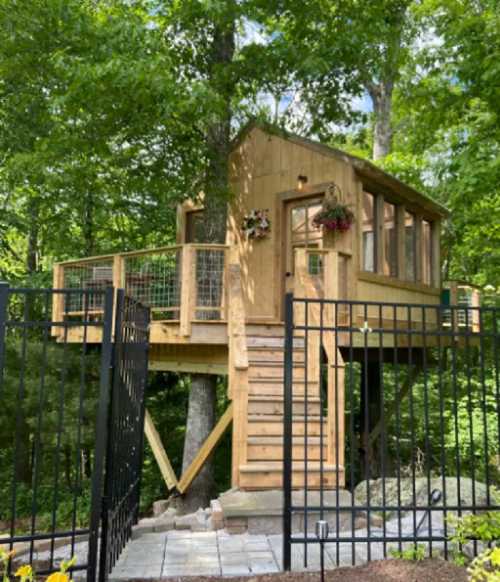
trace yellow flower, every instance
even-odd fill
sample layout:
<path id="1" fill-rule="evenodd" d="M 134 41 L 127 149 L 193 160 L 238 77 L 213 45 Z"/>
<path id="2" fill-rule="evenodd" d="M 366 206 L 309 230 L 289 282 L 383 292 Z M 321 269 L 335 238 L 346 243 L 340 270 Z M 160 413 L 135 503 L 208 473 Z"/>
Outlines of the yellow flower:
<path id="1" fill-rule="evenodd" d="M 19 567 L 15 574 L 16 577 L 25 578 L 29 578 L 31 577 L 33 573 L 32 568 L 30 565 L 26 565 Z"/>
<path id="2" fill-rule="evenodd" d="M 69 582 L 69 575 L 62 572 L 56 572 L 52 574 L 46 579 L 46 582 Z"/>
<path id="3" fill-rule="evenodd" d="M 491 563 L 493 566 L 500 567 L 500 547 L 496 547 L 491 551 L 490 558 Z"/>

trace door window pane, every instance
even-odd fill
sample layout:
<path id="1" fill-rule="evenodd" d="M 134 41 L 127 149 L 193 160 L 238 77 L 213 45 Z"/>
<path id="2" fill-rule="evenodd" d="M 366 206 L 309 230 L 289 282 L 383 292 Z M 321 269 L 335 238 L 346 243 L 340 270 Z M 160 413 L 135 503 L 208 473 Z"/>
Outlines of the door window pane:
<path id="1" fill-rule="evenodd" d="M 405 211 L 405 276 L 408 281 L 416 281 L 416 245 L 415 216 L 411 213 Z"/>
<path id="2" fill-rule="evenodd" d="M 433 283 L 432 278 L 432 228 L 430 221 L 422 220 L 422 252 L 423 256 L 422 267 L 422 275 L 423 283 L 430 285 Z"/>
<path id="3" fill-rule="evenodd" d="M 371 272 L 375 272 L 376 268 L 375 222 L 375 198 L 371 193 L 363 192 L 363 199 L 362 233 L 363 270 Z"/>
<path id="4" fill-rule="evenodd" d="M 397 275 L 397 240 L 396 217 L 396 207 L 392 204 L 384 201 L 384 262 L 383 271 L 385 275 L 396 277 Z"/>

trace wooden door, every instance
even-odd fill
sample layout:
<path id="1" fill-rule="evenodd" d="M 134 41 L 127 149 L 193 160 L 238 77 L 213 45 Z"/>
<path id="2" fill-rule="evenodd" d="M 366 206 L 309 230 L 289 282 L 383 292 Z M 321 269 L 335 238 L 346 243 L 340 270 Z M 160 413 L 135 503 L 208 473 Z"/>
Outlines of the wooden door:
<path id="1" fill-rule="evenodd" d="M 312 221 L 314 217 L 321 208 L 322 204 L 322 196 L 290 201 L 286 203 L 285 210 L 285 225 L 284 250 L 283 254 L 284 258 L 284 292 L 294 292 L 294 279 L 295 267 L 294 263 L 295 249 L 300 248 L 322 248 L 322 229 L 314 226 Z"/>

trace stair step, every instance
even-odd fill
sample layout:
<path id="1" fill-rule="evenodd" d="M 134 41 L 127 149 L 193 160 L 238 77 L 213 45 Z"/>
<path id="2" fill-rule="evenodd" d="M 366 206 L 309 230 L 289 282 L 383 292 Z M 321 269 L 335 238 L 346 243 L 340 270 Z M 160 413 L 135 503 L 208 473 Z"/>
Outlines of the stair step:
<path id="1" fill-rule="evenodd" d="M 253 395 L 249 395 L 248 412 L 251 415 L 278 415 L 282 417 L 284 410 L 284 401 L 283 396 Z M 307 406 L 308 414 L 318 415 L 320 411 L 320 401 L 319 397 L 307 398 Z M 303 413 L 306 401 L 304 397 L 292 399 L 292 410 L 294 415 Z"/>
<path id="2" fill-rule="evenodd" d="M 247 333 L 247 347 L 252 347 L 279 348 L 284 349 L 284 337 L 278 337 L 266 336 L 248 335 Z M 304 338 L 294 338 L 293 348 L 304 348 L 305 342 Z"/>
<path id="3" fill-rule="evenodd" d="M 262 461 L 283 461 L 283 438 L 279 437 L 249 437 L 247 441 L 247 458 L 249 462 Z M 327 437 L 323 438 L 323 447 L 320 446 L 320 437 L 308 437 L 307 450 L 302 437 L 294 437 L 292 444 L 292 459 L 297 462 L 304 462 L 306 449 L 308 461 L 319 461 L 321 456 L 321 448 L 323 451 L 323 458 L 325 461 L 328 448 L 327 445 Z"/>
<path id="4" fill-rule="evenodd" d="M 281 473 L 283 472 L 283 464 L 276 461 L 266 461 L 268 462 L 252 463 L 244 465 L 240 465 L 240 471 L 243 473 L 260 473 L 277 471 Z M 321 468 L 321 463 L 317 461 L 312 461 L 307 464 L 307 472 L 320 472 Z M 323 472 L 336 472 L 338 468 L 334 465 L 323 463 Z M 304 473 L 304 464 L 296 463 L 292 468 L 293 472 Z"/>
<path id="5" fill-rule="evenodd" d="M 272 488 L 281 488 L 283 476 L 283 462 L 269 462 L 267 463 L 250 463 L 246 465 L 240 465 L 240 487 L 251 490 L 267 489 Z M 340 467 L 337 475 L 337 468 L 333 465 L 323 464 L 323 477 L 322 481 L 318 462 L 308 463 L 307 482 L 307 488 L 312 489 L 319 488 L 321 485 L 326 488 L 331 488 L 343 482 L 343 471 Z M 303 488 L 305 485 L 305 471 L 295 470 L 301 463 L 297 463 L 293 465 L 292 478 L 292 487 L 297 488 Z"/>
<path id="6" fill-rule="evenodd" d="M 283 397 L 284 393 L 284 386 L 282 381 L 275 379 L 267 380 L 260 378 L 249 380 L 249 396 L 279 396 Z M 305 383 L 294 382 L 293 389 L 293 397 L 300 397 L 305 395 Z M 307 390 L 309 396 L 319 396 L 319 383 L 308 383 Z"/>
<path id="7" fill-rule="evenodd" d="M 277 369 L 283 372 L 284 366 L 284 362 L 281 360 L 271 360 L 263 358 L 261 359 L 250 359 L 250 363 L 252 367 L 259 368 L 257 367 L 270 368 Z M 294 369 L 304 369 L 305 365 L 303 361 L 299 362 L 300 361 L 293 361 L 292 364 Z"/>
<path id="8" fill-rule="evenodd" d="M 247 427 L 247 437 L 256 436 L 282 436 L 284 432 L 283 417 L 279 415 L 250 415 Z M 315 420 L 309 419 L 307 425 L 307 436 L 320 436 L 321 432 L 321 424 L 317 416 Z M 306 425 L 303 421 L 298 421 L 294 420 L 292 423 L 292 435 L 297 436 L 301 436 L 305 435 Z M 323 422 L 323 433 L 325 439 L 327 435 L 327 424 L 326 419 Z"/>
<path id="9" fill-rule="evenodd" d="M 251 365 L 249 368 L 249 379 L 257 378 L 268 379 L 279 379 L 284 382 L 284 370 L 282 366 L 255 366 Z M 293 367 L 293 380 L 300 380 L 304 381 L 306 372 L 305 367 Z M 309 374 L 308 383 L 317 378 L 313 378 L 311 374 Z"/>

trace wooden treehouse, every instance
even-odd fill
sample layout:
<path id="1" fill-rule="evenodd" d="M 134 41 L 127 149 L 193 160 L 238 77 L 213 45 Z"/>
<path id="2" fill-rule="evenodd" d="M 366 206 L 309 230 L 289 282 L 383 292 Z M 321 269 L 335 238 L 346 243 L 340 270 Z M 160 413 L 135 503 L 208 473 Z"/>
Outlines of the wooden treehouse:
<path id="1" fill-rule="evenodd" d="M 446 209 L 369 162 L 312 141 L 289 135 L 254 123 L 244 130 L 234 144 L 230 167 L 230 185 L 234 195 L 228 213 L 226 244 L 205 244 L 200 238 L 198 224 L 205 219 L 202 205 L 187 201 L 178 208 L 177 245 L 69 261 L 55 265 L 55 288 L 103 288 L 113 285 L 149 305 L 152 311 L 150 370 L 228 375 L 228 394 L 232 403 L 191 472 L 176 485 L 182 491 L 232 418 L 232 484 L 243 489 L 278 488 L 282 483 L 283 409 L 284 293 L 293 292 L 297 297 L 396 302 L 404 304 L 439 304 L 441 293 L 440 268 L 440 224 Z M 343 483 L 343 435 L 333 429 L 334 412 L 331 405 L 323 426 L 328 443 L 321 451 L 316 436 L 319 430 L 319 333 L 308 335 L 308 346 L 299 333 L 294 344 L 294 407 L 304 410 L 304 376 L 307 363 L 310 447 L 308 477 L 310 487 L 319 485 L 319 463 L 323 455 L 326 484 Z M 347 205 L 355 217 L 349 230 L 333 233 L 313 222 L 314 217 L 327 205 Z M 321 339 L 328 359 L 342 362 L 342 352 L 353 342 L 363 342 L 362 334 L 338 334 L 334 341 L 326 332 Z M 54 306 L 54 319 L 77 318 L 84 308 L 96 311 L 96 317 L 102 307 L 97 299 L 93 305 L 62 304 L 59 297 Z M 344 317 L 354 317 L 356 326 L 371 325 L 380 314 L 356 308 Z M 382 315 L 392 327 L 395 318 L 408 318 L 404 306 Z M 304 476 L 298 463 L 294 463 L 293 486 L 303 487 Z M 68 341 L 82 342 L 83 328 L 72 327 Z M 342 379 L 329 372 L 328 391 L 332 394 L 336 380 L 340 387 Z M 295 416 L 294 431 L 298 436 L 305 430 L 299 413 Z M 301 440 L 293 449 L 294 460 L 303 458 L 304 447 Z M 319 317 L 318 309 L 313 307 L 307 315 L 311 322 Z M 337 415 L 342 418 L 342 394 L 339 390 Z M 148 422 L 150 440 L 158 437 Z M 101 337 L 96 335 L 85 340 L 98 343 Z M 418 311 L 412 317 L 418 327 Z M 334 442 L 336 431 L 341 442 Z M 307 314 L 296 313 L 298 320 Z"/>

